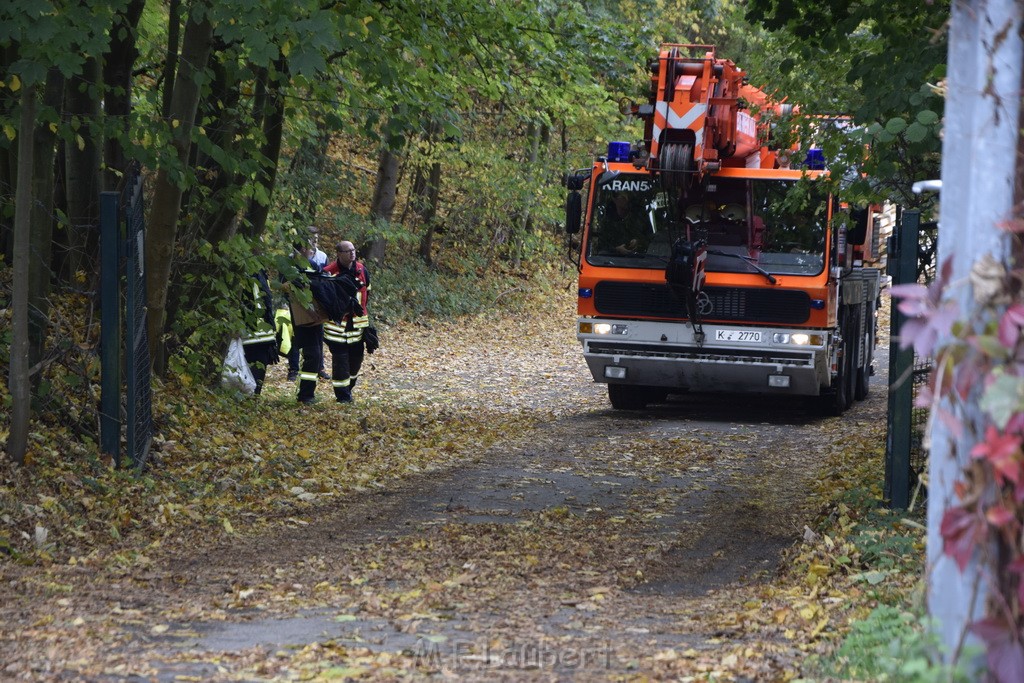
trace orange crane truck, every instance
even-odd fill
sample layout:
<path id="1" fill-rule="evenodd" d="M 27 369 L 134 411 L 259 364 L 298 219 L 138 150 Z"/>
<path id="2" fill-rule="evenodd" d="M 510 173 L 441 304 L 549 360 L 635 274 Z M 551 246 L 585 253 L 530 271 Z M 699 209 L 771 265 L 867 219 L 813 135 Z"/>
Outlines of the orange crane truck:
<path id="1" fill-rule="evenodd" d="M 652 65 L 650 100 L 629 109 L 646 124 L 641 143 L 612 142 L 591 167 L 567 174 L 566 231 L 580 238 L 577 336 L 595 381 L 607 383 L 610 402 L 615 409 L 640 409 L 682 392 L 743 392 L 804 396 L 825 413 L 838 415 L 869 393 L 881 273 L 860 256 L 872 244 L 873 206 L 853 211 L 823 189 L 826 163 L 820 150 L 786 142 L 774 127 L 782 117 L 802 115 L 747 83 L 746 74 L 730 61 L 716 57 L 713 46 L 666 44 Z"/>

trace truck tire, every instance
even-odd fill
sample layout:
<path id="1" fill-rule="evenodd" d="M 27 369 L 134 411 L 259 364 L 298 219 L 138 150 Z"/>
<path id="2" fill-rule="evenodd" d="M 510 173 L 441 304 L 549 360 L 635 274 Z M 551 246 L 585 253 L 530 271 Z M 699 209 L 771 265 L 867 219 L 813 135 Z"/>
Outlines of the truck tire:
<path id="1" fill-rule="evenodd" d="M 848 355 L 848 362 L 844 364 L 846 377 L 845 389 L 847 393 L 846 406 L 847 410 L 854 405 L 856 398 L 858 367 L 857 363 L 859 346 L 862 342 L 860 334 L 860 324 L 859 317 L 855 309 L 847 308 L 847 337 L 849 341 L 846 346 L 846 351 Z"/>
<path id="2" fill-rule="evenodd" d="M 855 400 L 864 400 L 869 396 L 870 386 L 869 386 L 872 368 L 874 343 L 875 339 L 875 328 L 873 320 L 868 319 L 867 324 L 868 329 L 862 336 L 861 343 L 864 343 L 864 364 L 856 370 Z M 870 318 L 874 318 L 871 314 Z"/>
<path id="3" fill-rule="evenodd" d="M 841 416 L 850 406 L 854 392 L 851 385 L 853 369 L 853 342 L 848 330 L 849 315 L 845 308 L 840 308 L 840 325 L 843 340 L 840 351 L 839 370 L 838 375 L 832 387 L 822 395 L 823 400 L 815 404 L 821 414 L 832 416 Z"/>
<path id="4" fill-rule="evenodd" d="M 610 384 L 608 386 L 608 393 L 610 402 L 613 408 L 617 410 L 641 410 L 646 408 L 649 398 L 649 394 L 646 387 L 620 384 Z"/>

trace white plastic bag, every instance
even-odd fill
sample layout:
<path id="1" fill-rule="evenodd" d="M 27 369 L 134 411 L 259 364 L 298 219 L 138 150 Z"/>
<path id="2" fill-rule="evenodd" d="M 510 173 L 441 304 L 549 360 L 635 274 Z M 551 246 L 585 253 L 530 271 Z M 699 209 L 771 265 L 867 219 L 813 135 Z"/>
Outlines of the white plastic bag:
<path id="1" fill-rule="evenodd" d="M 236 338 L 230 343 L 224 362 L 222 373 L 222 387 L 237 390 L 247 395 L 255 394 L 256 382 L 246 361 L 243 344 L 241 338 Z"/>

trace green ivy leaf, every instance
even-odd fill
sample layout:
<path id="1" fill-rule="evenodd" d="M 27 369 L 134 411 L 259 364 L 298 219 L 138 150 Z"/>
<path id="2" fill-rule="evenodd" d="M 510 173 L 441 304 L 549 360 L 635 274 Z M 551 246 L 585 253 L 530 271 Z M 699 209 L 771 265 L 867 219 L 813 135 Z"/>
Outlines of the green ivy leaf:
<path id="1" fill-rule="evenodd" d="M 974 345 L 983 353 L 987 356 L 994 359 L 1005 360 L 1008 356 L 1008 350 L 996 336 L 988 335 L 977 335 L 973 341 Z"/>
<path id="2" fill-rule="evenodd" d="M 1013 414 L 1024 409 L 1024 378 L 1006 374 L 1003 370 L 997 369 L 993 371 L 995 378 L 986 388 L 980 401 L 980 408 L 988 414 L 999 429 L 1003 429 L 1009 421 Z"/>
<path id="3" fill-rule="evenodd" d="M 939 114 L 931 110 L 921 110 L 916 117 L 918 122 L 925 126 L 933 125 L 939 121 Z"/>

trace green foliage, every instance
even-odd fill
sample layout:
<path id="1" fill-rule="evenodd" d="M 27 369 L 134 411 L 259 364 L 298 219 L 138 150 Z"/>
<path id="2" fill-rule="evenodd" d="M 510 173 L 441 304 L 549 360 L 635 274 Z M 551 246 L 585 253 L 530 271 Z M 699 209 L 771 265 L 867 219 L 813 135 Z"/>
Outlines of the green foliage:
<path id="1" fill-rule="evenodd" d="M 169 346 L 174 352 L 169 363 L 176 374 L 189 377 L 189 381 L 213 385 L 219 380 L 219 365 L 230 339 L 242 335 L 247 328 L 255 324 L 255 312 L 246 304 L 252 297 L 252 274 L 264 269 L 276 274 L 288 260 L 278 260 L 275 253 L 264 254 L 259 244 L 238 235 L 214 245 L 207 242 L 199 243 L 194 259 L 201 264 L 185 276 L 184 296 L 192 303 L 180 310 L 172 327 L 172 339 Z M 272 277 L 272 288 L 278 284 Z M 296 274 L 294 269 L 285 276 Z"/>
<path id="2" fill-rule="evenodd" d="M 931 200 L 913 194 L 909 189 L 913 181 L 938 177 L 941 121 L 944 102 L 940 85 L 945 73 L 946 38 L 944 25 L 949 13 L 949 2 L 922 3 L 909 1 L 873 0 L 857 3 L 822 3 L 811 0 L 751 0 L 745 13 L 749 21 L 759 23 L 767 30 L 750 40 L 749 71 L 775 86 L 810 113 L 840 113 L 850 116 L 853 129 L 847 128 L 840 139 L 827 142 L 830 159 L 846 159 L 846 169 L 832 168 L 841 175 L 864 173 L 871 181 L 853 182 L 851 190 L 866 200 L 887 198 L 909 207 Z M 871 146 L 865 158 L 864 144 Z"/>
<path id="3" fill-rule="evenodd" d="M 411 321 L 425 322 L 433 318 L 453 318 L 459 316 L 485 314 L 496 309 L 522 311 L 537 301 L 536 292 L 549 285 L 546 280 L 551 271 L 546 267 L 536 269 L 535 276 L 528 279 L 521 273 L 488 261 L 486 255 L 462 250 L 453 251 L 443 250 L 435 266 L 429 268 L 419 258 L 409 257 L 390 262 L 386 268 L 370 269 L 374 288 L 371 297 L 371 317 L 384 322 Z"/>
<path id="4" fill-rule="evenodd" d="M 878 605 L 865 620 L 855 623 L 851 631 L 836 652 L 817 667 L 823 677 L 845 680 L 858 680 L 894 683 L 932 683 L 967 682 L 971 680 L 962 667 L 951 668 L 941 664 L 939 645 L 925 618 L 914 612 L 888 605 Z"/>

